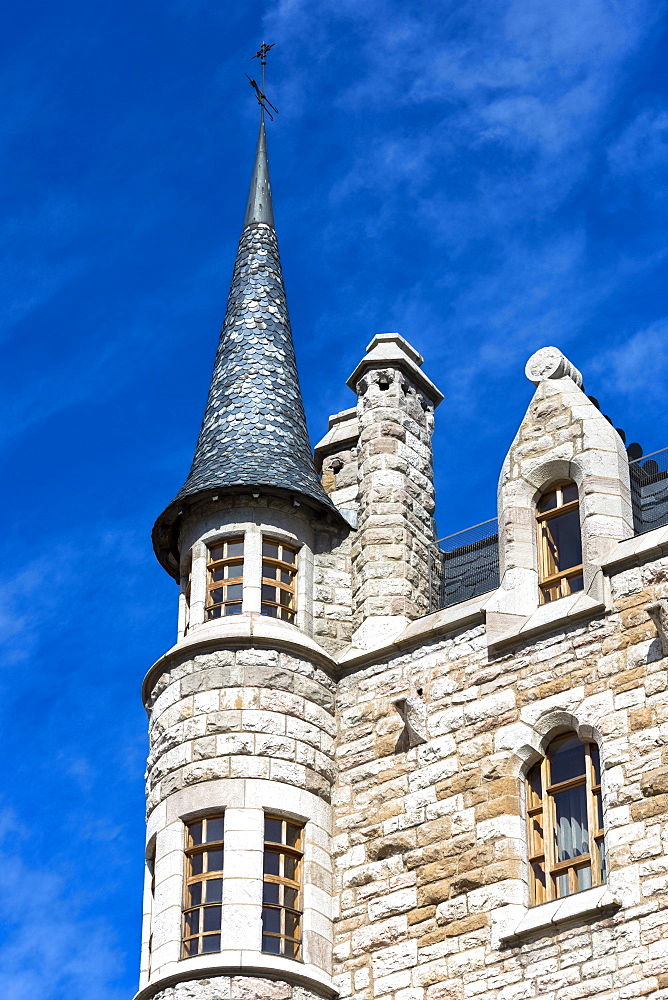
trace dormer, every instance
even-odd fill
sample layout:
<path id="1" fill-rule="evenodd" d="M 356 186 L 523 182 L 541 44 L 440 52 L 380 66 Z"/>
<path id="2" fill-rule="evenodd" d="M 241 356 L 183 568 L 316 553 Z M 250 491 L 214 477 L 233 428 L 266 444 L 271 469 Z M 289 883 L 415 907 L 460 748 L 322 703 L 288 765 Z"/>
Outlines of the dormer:
<path id="1" fill-rule="evenodd" d="M 582 616 L 604 607 L 606 597 L 600 561 L 617 541 L 634 535 L 629 478 L 628 458 L 620 435 L 583 390 L 581 374 L 556 347 L 546 347 L 532 355 L 524 372 L 537 389 L 503 464 L 498 491 L 500 587 L 487 607 L 488 638 L 491 646 L 527 633 L 540 622 Z"/>

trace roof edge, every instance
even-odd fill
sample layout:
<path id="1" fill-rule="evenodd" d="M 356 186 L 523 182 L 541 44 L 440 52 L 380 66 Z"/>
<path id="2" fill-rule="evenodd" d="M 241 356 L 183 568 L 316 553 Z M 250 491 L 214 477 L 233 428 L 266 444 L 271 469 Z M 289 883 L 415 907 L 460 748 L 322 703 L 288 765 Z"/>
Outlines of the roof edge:
<path id="1" fill-rule="evenodd" d="M 165 570 L 178 582 L 180 581 L 180 554 L 178 540 L 182 518 L 187 516 L 199 505 L 216 501 L 221 495 L 234 496 L 249 494 L 255 500 L 254 493 L 269 495 L 292 502 L 296 506 L 304 505 L 317 515 L 331 520 L 336 527 L 351 531 L 351 526 L 334 504 L 323 501 L 316 497 L 298 490 L 274 485 L 258 483 L 211 487 L 184 497 L 176 497 L 157 518 L 152 529 L 152 542 L 156 557 Z"/>

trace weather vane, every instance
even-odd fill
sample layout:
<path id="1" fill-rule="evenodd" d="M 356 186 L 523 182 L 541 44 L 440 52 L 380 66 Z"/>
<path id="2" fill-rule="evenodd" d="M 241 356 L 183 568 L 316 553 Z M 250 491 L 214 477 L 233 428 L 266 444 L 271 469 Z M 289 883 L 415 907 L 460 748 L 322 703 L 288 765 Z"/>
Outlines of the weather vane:
<path id="1" fill-rule="evenodd" d="M 258 103 L 261 108 L 261 117 L 264 118 L 265 111 L 270 119 L 274 120 L 272 113 L 279 114 L 278 110 L 267 98 L 265 92 L 265 76 L 266 56 L 270 49 L 273 48 L 275 43 L 267 44 L 263 42 L 260 48 L 252 58 L 259 58 L 261 66 L 261 83 L 259 87 L 256 81 L 246 74 L 247 78 L 254 90 Z"/>

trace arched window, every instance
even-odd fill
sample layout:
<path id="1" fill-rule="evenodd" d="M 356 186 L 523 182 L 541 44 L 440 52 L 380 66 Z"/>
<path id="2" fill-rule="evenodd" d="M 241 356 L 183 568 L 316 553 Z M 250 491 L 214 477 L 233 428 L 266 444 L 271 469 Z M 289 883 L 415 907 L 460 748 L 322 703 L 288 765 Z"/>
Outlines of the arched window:
<path id="1" fill-rule="evenodd" d="M 545 758 L 530 769 L 526 777 L 529 861 L 531 870 L 531 902 L 535 904 L 558 898 L 604 883 L 606 878 L 599 752 L 595 742 L 581 742 L 574 733 L 570 733 L 557 738 L 550 743 Z"/>
<path id="2" fill-rule="evenodd" d="M 562 482 L 553 487 L 539 498 L 536 512 L 538 536 L 539 575 L 541 603 L 547 603 L 583 589 L 582 554 L 578 493 L 576 485 L 571 482 Z"/>

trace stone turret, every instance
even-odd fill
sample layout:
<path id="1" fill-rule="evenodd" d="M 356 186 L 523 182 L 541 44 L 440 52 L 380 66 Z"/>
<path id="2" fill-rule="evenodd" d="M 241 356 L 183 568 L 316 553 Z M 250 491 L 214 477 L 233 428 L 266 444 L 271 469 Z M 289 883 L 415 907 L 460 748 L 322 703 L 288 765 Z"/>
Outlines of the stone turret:
<path id="1" fill-rule="evenodd" d="M 359 439 L 357 459 L 358 495 L 358 530 L 352 545 L 354 643 L 363 646 L 372 646 L 399 633 L 412 620 L 429 612 L 429 547 L 435 540 L 432 438 L 435 407 L 444 399 L 441 393 L 421 370 L 423 359 L 398 333 L 376 335 L 347 383 L 358 395 L 357 412 Z"/>
<path id="2" fill-rule="evenodd" d="M 147 869 L 141 997 L 165 1000 L 226 998 L 300 1000 L 334 993 L 331 983 L 332 916 L 330 842 L 334 734 L 334 662 L 313 636 L 315 557 L 334 550 L 351 528 L 330 500 L 317 475 L 307 433 L 273 219 L 265 130 L 261 124 L 247 210 L 205 413 L 191 470 L 182 489 L 156 522 L 153 537 L 156 556 L 181 587 L 178 641 L 149 671 L 142 690 L 150 722 L 150 750 L 147 774 Z"/>

